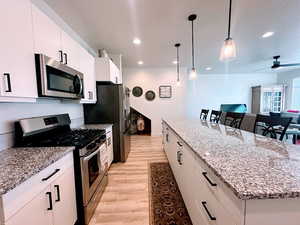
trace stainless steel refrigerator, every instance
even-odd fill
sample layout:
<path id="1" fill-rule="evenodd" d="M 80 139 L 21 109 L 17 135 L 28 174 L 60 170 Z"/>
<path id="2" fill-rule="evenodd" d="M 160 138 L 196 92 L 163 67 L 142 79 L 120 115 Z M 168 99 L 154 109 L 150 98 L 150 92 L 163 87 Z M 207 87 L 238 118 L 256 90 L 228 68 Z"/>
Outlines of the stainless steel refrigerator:
<path id="1" fill-rule="evenodd" d="M 126 162 L 130 149 L 130 104 L 129 100 L 130 94 L 130 90 L 122 85 L 114 84 L 106 82 L 96 82 L 97 94 L 97 100 L 96 104 L 84 104 L 84 118 L 86 124 L 91 124 L 108 123 L 113 124 L 113 138 L 114 158 L 114 162 Z"/>

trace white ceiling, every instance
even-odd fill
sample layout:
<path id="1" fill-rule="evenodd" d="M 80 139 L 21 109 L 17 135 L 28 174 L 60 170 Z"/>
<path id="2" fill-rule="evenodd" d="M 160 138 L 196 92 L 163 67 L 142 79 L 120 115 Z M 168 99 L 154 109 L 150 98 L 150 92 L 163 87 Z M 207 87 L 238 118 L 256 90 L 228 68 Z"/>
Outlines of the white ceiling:
<path id="1" fill-rule="evenodd" d="M 176 50 L 174 45 L 177 41 L 183 44 L 180 50 L 181 64 L 190 67 L 191 63 L 191 25 L 187 18 L 189 14 L 194 13 L 198 14 L 198 19 L 195 23 L 196 55 L 196 64 L 200 73 L 207 73 L 204 68 L 209 66 L 214 69 L 209 73 L 238 72 L 267 72 L 272 63 L 272 56 L 278 54 L 282 56 L 281 63 L 300 62 L 300 0 L 233 0 L 232 36 L 237 45 L 238 58 L 228 65 L 219 61 L 219 54 L 227 29 L 228 0 L 90 0 L 45 0 L 92 48 L 97 49 L 105 48 L 112 53 L 121 53 L 124 57 L 124 64 L 128 67 L 136 67 L 139 60 L 144 60 L 144 67 L 161 67 L 172 66 L 172 62 L 176 57 Z M 274 31 L 275 35 L 267 39 L 262 39 L 261 35 L 268 31 Z M 141 46 L 133 46 L 132 41 L 135 36 L 142 40 Z"/>

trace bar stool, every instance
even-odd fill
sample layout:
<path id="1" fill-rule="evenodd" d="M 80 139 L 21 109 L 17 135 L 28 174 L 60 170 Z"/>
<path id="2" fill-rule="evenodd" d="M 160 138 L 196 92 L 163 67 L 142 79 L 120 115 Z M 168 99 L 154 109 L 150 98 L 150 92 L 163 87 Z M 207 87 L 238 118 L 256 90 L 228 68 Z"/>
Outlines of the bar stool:
<path id="1" fill-rule="evenodd" d="M 220 117 L 222 112 L 220 111 L 212 110 L 211 113 L 210 118 L 210 122 L 212 122 L 219 123 Z"/>
<path id="2" fill-rule="evenodd" d="M 200 119 L 202 120 L 206 120 L 209 112 L 210 111 L 206 109 L 202 109 L 200 115 Z"/>
<path id="3" fill-rule="evenodd" d="M 268 136 L 274 139 L 278 139 L 278 135 L 279 136 L 279 140 L 282 141 L 290 124 L 292 120 L 292 118 L 288 117 L 282 117 L 262 115 L 258 114 L 256 117 L 256 119 L 253 133 L 260 134 L 264 136 Z"/>
<path id="4" fill-rule="evenodd" d="M 239 129 L 240 129 L 241 124 L 243 119 L 245 115 L 245 113 L 230 112 L 226 112 L 226 115 L 224 125 Z"/>

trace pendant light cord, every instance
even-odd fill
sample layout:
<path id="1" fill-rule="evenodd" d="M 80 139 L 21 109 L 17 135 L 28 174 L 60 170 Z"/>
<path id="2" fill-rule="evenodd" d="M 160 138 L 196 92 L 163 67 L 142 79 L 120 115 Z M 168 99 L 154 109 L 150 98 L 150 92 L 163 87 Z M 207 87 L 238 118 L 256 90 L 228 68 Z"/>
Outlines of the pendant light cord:
<path id="1" fill-rule="evenodd" d="M 229 16 L 228 31 L 228 39 L 230 39 L 231 31 L 231 18 L 232 4 L 232 0 L 230 0 L 229 9 Z"/>
<path id="2" fill-rule="evenodd" d="M 194 53 L 194 23 L 193 22 L 195 21 L 192 21 L 192 58 L 193 70 L 195 68 L 195 64 Z"/>
<path id="3" fill-rule="evenodd" d="M 179 45 L 177 48 L 177 82 L 179 82 Z"/>

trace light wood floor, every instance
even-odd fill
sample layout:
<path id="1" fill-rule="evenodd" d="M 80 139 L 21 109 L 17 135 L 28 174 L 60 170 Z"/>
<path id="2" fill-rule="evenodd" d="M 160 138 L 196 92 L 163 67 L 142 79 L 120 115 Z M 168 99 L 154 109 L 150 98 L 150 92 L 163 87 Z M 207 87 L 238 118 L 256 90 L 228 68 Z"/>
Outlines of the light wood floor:
<path id="1" fill-rule="evenodd" d="M 160 137 L 140 136 L 131 136 L 131 151 L 126 163 L 113 164 L 110 169 L 109 174 L 109 182 L 100 202 L 90 223 L 90 225 L 149 225 L 149 214 L 148 179 L 148 162 L 162 162 L 167 160 L 164 152 L 162 148 L 162 140 Z"/>

